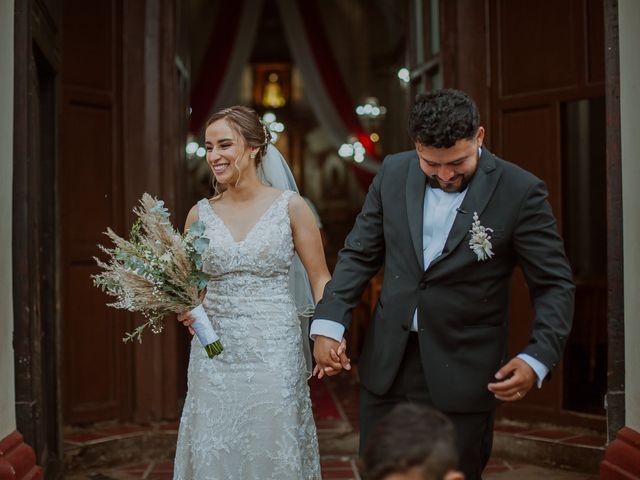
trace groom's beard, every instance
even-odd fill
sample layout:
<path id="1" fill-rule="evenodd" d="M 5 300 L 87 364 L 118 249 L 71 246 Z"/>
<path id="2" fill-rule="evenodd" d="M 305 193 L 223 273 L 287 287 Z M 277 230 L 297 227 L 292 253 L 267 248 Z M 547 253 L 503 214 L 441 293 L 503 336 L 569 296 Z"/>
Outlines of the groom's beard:
<path id="1" fill-rule="evenodd" d="M 475 171 L 474 173 L 467 176 L 463 174 L 459 174 L 454 177 L 455 181 L 453 182 L 443 182 L 438 178 L 436 174 L 432 175 L 428 177 L 428 182 L 431 188 L 437 188 L 442 190 L 448 193 L 458 193 L 464 191 L 467 187 L 470 182 L 473 178 Z"/>

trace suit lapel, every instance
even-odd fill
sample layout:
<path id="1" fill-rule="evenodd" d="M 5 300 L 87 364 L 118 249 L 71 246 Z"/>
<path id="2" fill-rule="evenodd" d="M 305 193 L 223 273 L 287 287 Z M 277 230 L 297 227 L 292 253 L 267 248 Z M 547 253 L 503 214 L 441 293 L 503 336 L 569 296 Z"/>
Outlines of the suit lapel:
<path id="1" fill-rule="evenodd" d="M 459 209 L 449 234 L 441 255 L 435 259 L 429 266 L 430 269 L 443 260 L 453 251 L 464 238 L 467 233 L 471 228 L 475 211 L 480 217 L 493 193 L 500 177 L 500 172 L 496 167 L 495 157 L 485 148 L 483 148 L 478 168 L 474 177 L 468 187 L 467 193 Z"/>
<path id="2" fill-rule="evenodd" d="M 424 271 L 423 240 L 423 211 L 426 182 L 426 176 L 420 167 L 417 156 L 409 163 L 406 186 L 406 205 L 409 228 L 414 249 L 419 263 Z"/>

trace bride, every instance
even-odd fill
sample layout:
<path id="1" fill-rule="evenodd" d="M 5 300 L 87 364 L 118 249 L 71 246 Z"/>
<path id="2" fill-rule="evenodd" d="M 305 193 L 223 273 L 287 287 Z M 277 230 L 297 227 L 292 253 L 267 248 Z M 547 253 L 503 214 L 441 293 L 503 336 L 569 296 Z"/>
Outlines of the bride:
<path id="1" fill-rule="evenodd" d="M 216 332 L 220 335 L 225 350 L 211 360 L 195 338 L 192 344 L 188 372 L 188 391 L 180 423 L 173 479 L 294 479 L 321 479 L 317 437 L 313 420 L 307 380 L 311 372 L 307 322 L 302 310 L 313 306 L 321 297 L 326 283 L 330 278 L 315 217 L 302 197 L 297 194 L 292 175 L 279 152 L 269 143 L 270 135 L 253 110 L 241 105 L 221 110 L 212 116 L 206 127 L 206 160 L 213 172 L 216 197 L 199 201 L 189 212 L 185 229 L 198 219 L 205 223 L 209 246 L 203 257 L 203 269 L 211 276 L 203 303 Z M 337 352 L 331 352 L 335 361 L 348 365 L 343 343 Z M 177 318 L 188 327 L 193 319 L 188 313 Z"/>

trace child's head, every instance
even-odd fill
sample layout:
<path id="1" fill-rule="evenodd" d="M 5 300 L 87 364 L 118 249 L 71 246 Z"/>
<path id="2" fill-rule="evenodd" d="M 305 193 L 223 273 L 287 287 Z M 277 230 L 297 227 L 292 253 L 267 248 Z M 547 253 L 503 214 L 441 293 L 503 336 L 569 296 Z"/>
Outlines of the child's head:
<path id="1" fill-rule="evenodd" d="M 407 403 L 396 406 L 393 410 L 380 421 L 369 439 L 362 459 L 363 475 L 368 480 L 461 480 L 465 477 L 457 470 L 457 453 L 454 428 L 447 417 L 433 409 L 425 406 Z"/>

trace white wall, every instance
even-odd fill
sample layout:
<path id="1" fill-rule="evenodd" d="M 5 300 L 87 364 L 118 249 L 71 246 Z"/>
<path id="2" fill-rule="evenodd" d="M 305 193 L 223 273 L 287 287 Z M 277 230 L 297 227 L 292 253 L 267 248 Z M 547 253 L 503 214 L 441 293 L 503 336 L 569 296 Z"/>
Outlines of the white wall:
<path id="1" fill-rule="evenodd" d="M 14 45 L 14 0 L 0 0 L 0 199 L 0 441 L 15 429 L 14 364 L 14 354 L 12 345 L 13 327 L 12 274 L 12 234 L 11 230 L 12 214 L 13 118 Z"/>
<path id="2" fill-rule="evenodd" d="M 640 48 L 640 2 L 636 0 L 619 0 L 620 77 L 621 141 L 623 209 L 624 277 L 625 342 L 626 387 L 625 391 L 626 405 L 626 425 L 640 433 L 640 372 L 638 368 L 640 364 L 640 190 L 640 136 L 638 132 L 640 124 L 640 63 L 638 55 Z"/>

